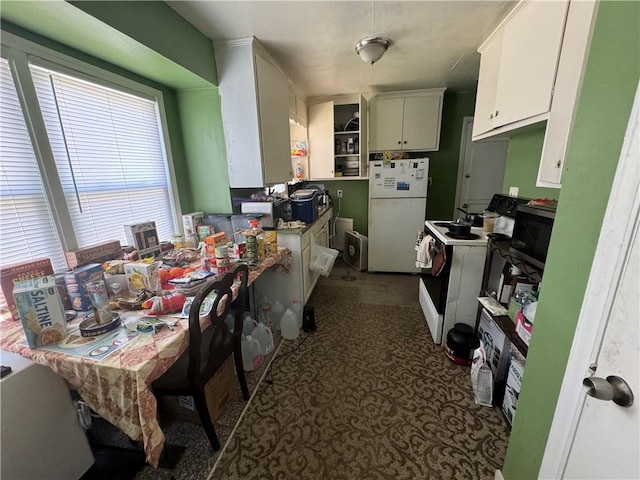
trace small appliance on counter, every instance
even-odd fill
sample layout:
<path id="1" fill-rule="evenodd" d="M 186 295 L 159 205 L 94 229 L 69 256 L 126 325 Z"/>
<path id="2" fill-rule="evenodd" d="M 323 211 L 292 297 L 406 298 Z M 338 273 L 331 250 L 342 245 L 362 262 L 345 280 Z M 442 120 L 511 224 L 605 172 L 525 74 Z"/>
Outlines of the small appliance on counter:
<path id="1" fill-rule="evenodd" d="M 262 228 L 276 228 L 278 223 L 278 219 L 286 220 L 287 203 L 290 201 L 286 199 L 270 199 L 263 201 L 246 201 L 241 203 L 241 212 L 244 214 L 254 214 L 258 213 L 262 215 L 260 219 Z"/>
<path id="2" fill-rule="evenodd" d="M 301 189 L 293 193 L 290 197 L 292 213 L 292 219 L 302 221 L 308 224 L 313 223 L 318 218 L 318 191 L 314 189 Z"/>

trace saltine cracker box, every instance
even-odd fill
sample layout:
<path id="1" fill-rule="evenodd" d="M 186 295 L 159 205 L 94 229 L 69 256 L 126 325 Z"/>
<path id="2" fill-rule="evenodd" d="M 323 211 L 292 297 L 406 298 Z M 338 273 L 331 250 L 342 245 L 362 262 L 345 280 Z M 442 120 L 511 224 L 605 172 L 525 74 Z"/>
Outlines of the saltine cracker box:
<path id="1" fill-rule="evenodd" d="M 89 295 L 85 287 L 86 283 L 97 281 L 105 281 L 103 267 L 99 264 L 90 264 L 65 273 L 65 282 L 73 309 L 77 311 L 87 311 L 93 308 Z"/>
<path id="2" fill-rule="evenodd" d="M 50 275 L 44 277 L 36 278 L 16 283 L 13 292 L 13 297 L 25 334 L 26 339 L 30 348 L 36 348 L 40 346 L 59 342 L 66 337 L 66 320 L 65 315 L 55 282 L 54 276 Z"/>
<path id="3" fill-rule="evenodd" d="M 162 294 L 162 290 L 160 281 L 159 268 L 158 263 L 135 262 L 131 262 L 124 265 L 125 273 L 127 280 L 128 290 L 131 295 L 136 296 L 142 288 L 149 290 L 155 294 L 160 295 Z"/>
<path id="4" fill-rule="evenodd" d="M 157 257 L 161 256 L 161 249 L 155 221 L 149 221 L 144 223 L 124 225 L 124 230 L 127 242 L 137 250 L 140 258 L 153 257 Z"/>
<path id="5" fill-rule="evenodd" d="M 2 292 L 13 319 L 17 321 L 20 320 L 17 309 L 14 302 L 13 292 L 14 284 L 18 282 L 54 274 L 52 264 L 49 258 L 38 258 L 29 261 L 16 263 L 0 267 L 0 283 Z"/>

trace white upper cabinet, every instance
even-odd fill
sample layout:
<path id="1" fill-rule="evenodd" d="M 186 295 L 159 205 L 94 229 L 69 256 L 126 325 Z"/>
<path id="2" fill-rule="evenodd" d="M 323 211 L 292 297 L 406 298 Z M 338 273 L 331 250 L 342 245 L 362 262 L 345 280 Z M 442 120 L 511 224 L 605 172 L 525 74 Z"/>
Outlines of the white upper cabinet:
<path id="1" fill-rule="evenodd" d="M 444 89 L 425 90 L 389 93 L 376 95 L 370 102 L 370 134 L 369 151 L 400 150 L 427 151 L 438 150 L 440 133 Z"/>
<path id="2" fill-rule="evenodd" d="M 475 140 L 518 128 L 548 119 L 562 42 L 569 1 L 533 1 L 522 1 L 480 48 L 481 61 L 473 136 Z"/>
<path id="3" fill-rule="evenodd" d="M 307 115 L 307 105 L 304 99 L 297 91 L 294 85 L 289 81 L 289 117 L 299 124 L 304 127 L 307 125 L 308 116 Z"/>
<path id="4" fill-rule="evenodd" d="M 314 99 L 308 107 L 309 157 L 310 179 L 317 180 L 337 178 L 348 179 L 354 179 L 367 178 L 367 103 L 362 95 L 334 96 L 332 100 L 322 99 Z"/>
<path id="5" fill-rule="evenodd" d="M 261 188 L 265 186 L 290 181 L 293 176 L 290 157 L 289 116 L 289 83 L 285 74 L 277 67 L 263 47 L 254 38 L 215 44 L 216 59 L 220 80 L 219 90 L 221 95 L 222 118 L 225 136 L 230 187 L 235 188 Z"/>

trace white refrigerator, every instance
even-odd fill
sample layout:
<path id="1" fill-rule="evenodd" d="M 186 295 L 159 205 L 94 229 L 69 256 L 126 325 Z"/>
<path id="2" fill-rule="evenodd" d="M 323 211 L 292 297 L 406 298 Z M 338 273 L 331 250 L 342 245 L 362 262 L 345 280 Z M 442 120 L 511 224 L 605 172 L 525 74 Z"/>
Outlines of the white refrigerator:
<path id="1" fill-rule="evenodd" d="M 372 272 L 385 272 L 416 273 L 420 271 L 415 267 L 416 258 L 415 243 L 418 228 L 424 224 L 426 210 L 429 158 L 419 158 L 417 159 L 389 160 L 379 160 L 371 161 L 369 167 L 368 269 Z"/>

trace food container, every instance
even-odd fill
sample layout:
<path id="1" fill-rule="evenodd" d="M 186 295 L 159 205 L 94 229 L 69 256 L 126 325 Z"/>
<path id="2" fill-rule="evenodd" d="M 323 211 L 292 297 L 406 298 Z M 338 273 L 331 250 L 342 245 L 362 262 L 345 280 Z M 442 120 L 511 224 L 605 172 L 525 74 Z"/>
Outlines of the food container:
<path id="1" fill-rule="evenodd" d="M 90 282 L 101 281 L 105 280 L 103 269 L 100 264 L 90 264 L 69 272 L 65 273 L 65 282 L 73 309 L 77 311 L 87 311 L 92 309 L 92 305 L 86 284 Z"/>
<path id="2" fill-rule="evenodd" d="M 162 292 L 160 280 L 158 263 L 156 262 L 151 263 L 141 262 L 132 262 L 125 265 L 125 271 L 129 293 L 135 297 L 142 289 L 147 289 L 155 294 L 160 295 Z"/>
<path id="3" fill-rule="evenodd" d="M 309 224 L 317 220 L 318 210 L 318 190 L 302 189 L 295 192 L 291 195 L 292 219 L 302 221 Z"/>

